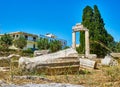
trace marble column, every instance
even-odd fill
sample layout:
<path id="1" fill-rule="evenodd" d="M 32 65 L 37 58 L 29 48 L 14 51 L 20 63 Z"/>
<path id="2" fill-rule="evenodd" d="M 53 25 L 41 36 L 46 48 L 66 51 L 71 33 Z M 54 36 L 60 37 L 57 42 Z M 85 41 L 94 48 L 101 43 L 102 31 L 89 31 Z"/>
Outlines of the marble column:
<path id="1" fill-rule="evenodd" d="M 85 56 L 88 57 L 90 53 L 89 40 L 89 30 L 86 30 L 85 33 Z"/>
<path id="2" fill-rule="evenodd" d="M 75 50 L 76 46 L 76 32 L 73 31 L 72 34 L 72 48 L 74 48 Z"/>

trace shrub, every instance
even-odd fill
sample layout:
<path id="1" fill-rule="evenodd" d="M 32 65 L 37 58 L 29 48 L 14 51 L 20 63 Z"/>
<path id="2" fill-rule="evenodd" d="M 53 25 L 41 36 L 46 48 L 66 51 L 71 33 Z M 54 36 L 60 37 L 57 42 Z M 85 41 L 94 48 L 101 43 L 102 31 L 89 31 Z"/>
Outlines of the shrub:
<path id="1" fill-rule="evenodd" d="M 8 34 L 3 34 L 5 35 L 1 36 L 0 41 L 0 48 L 4 49 L 8 49 L 10 45 L 11 46 L 12 45 L 12 41 L 13 41 L 12 37 Z"/>
<path id="2" fill-rule="evenodd" d="M 19 37 L 18 39 L 14 40 L 14 45 L 18 48 L 23 49 L 27 44 L 27 40 L 23 37 Z"/>
<path id="3" fill-rule="evenodd" d="M 44 50 L 49 49 L 50 43 L 49 45 L 49 40 L 46 38 L 39 38 L 37 41 L 37 45 L 40 50 Z"/>
<path id="4" fill-rule="evenodd" d="M 67 49 L 71 47 L 68 46 L 66 46 L 62 49 Z"/>
<path id="5" fill-rule="evenodd" d="M 22 50 L 20 55 L 25 56 L 27 56 L 32 57 L 33 55 L 33 50 L 29 48 L 26 50 Z"/>
<path id="6" fill-rule="evenodd" d="M 58 40 L 54 40 L 50 42 L 50 50 L 51 52 L 55 52 L 61 50 L 62 49 L 62 45 L 60 41 Z"/>

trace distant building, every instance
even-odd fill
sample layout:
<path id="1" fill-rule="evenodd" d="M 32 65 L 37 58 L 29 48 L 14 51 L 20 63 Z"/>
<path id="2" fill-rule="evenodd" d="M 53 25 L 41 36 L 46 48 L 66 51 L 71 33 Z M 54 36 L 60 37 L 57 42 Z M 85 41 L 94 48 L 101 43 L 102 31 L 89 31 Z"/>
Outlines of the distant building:
<path id="1" fill-rule="evenodd" d="M 61 42 L 62 46 L 62 48 L 66 47 L 67 45 L 67 41 L 66 40 L 57 38 L 58 37 L 50 33 L 45 34 L 47 35 L 39 35 L 40 38 L 46 38 L 50 41 L 55 40 L 59 40 Z"/>
<path id="2" fill-rule="evenodd" d="M 51 38 L 56 38 L 56 36 L 50 33 L 48 33 L 44 36 Z"/>
<path id="3" fill-rule="evenodd" d="M 38 37 L 38 35 L 28 33 L 24 32 L 11 32 L 13 33 L 9 33 L 11 37 L 14 37 L 12 38 L 17 39 L 22 36 L 23 37 L 27 40 L 27 44 L 25 48 L 24 46 L 24 49 L 32 48 L 33 49 L 37 49 L 37 45 L 36 41 Z M 15 48 L 15 46 L 13 45 L 9 48 Z"/>
<path id="4" fill-rule="evenodd" d="M 17 31 L 19 32 L 14 32 L 8 33 L 14 40 L 17 39 L 22 36 L 23 37 L 27 40 L 27 44 L 26 47 L 22 48 L 24 49 L 28 49 L 29 48 L 33 49 L 37 49 L 37 45 L 36 41 L 38 37 L 38 35 L 28 33 L 24 32 L 21 32 Z M 15 47 L 14 44 L 8 48 L 13 49 L 19 49 Z M 0 37 L 4 35 L 5 34 L 0 34 Z"/>
<path id="5" fill-rule="evenodd" d="M 37 46 L 37 39 L 41 37 L 42 38 L 47 38 L 49 41 L 54 40 L 59 40 L 62 44 L 62 48 L 66 47 L 67 45 L 67 41 L 62 39 L 57 38 L 56 36 L 50 33 L 48 33 L 45 35 L 39 35 L 39 36 L 35 34 L 25 33 L 27 32 L 23 32 L 17 31 L 19 32 L 12 32 L 7 34 L 11 34 L 10 35 L 14 40 L 19 38 L 20 36 L 25 37 L 26 41 L 27 39 L 27 44 L 25 48 L 24 46 L 24 49 L 28 49 L 29 48 L 34 49 L 38 49 Z M 19 49 L 15 47 L 14 44 L 11 46 L 10 45 L 10 49 Z M 0 34 L 0 37 L 4 35 L 5 34 Z"/>

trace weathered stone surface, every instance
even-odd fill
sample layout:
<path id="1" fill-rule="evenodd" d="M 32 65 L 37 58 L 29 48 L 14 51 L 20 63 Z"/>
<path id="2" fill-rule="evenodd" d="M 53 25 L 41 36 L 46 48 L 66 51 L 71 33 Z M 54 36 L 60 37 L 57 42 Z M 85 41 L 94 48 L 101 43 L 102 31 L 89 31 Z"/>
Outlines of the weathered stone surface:
<path id="1" fill-rule="evenodd" d="M 79 54 L 77 53 L 72 53 L 67 56 L 69 57 L 79 57 Z"/>
<path id="2" fill-rule="evenodd" d="M 21 57 L 19 60 L 19 67 L 23 69 L 26 69 L 31 70 L 35 68 L 37 66 L 41 64 L 46 64 L 55 60 L 55 59 L 68 57 L 72 54 L 77 54 L 76 50 L 72 48 L 68 48 L 70 49 L 67 49 L 54 53 L 43 55 L 37 57 L 29 58 Z"/>
<path id="3" fill-rule="evenodd" d="M 29 70 L 33 70 L 34 69 L 36 65 L 35 62 L 32 62 L 34 61 L 29 58 L 25 57 L 21 57 L 19 60 L 19 68 Z"/>
<path id="4" fill-rule="evenodd" d="M 38 56 L 47 54 L 51 51 L 47 50 L 36 50 L 35 52 L 34 50 L 34 55 L 35 57 Z"/>
<path id="5" fill-rule="evenodd" d="M 88 58 L 91 59 L 97 58 L 97 55 L 95 54 L 90 54 L 89 53 Z"/>
<path id="6" fill-rule="evenodd" d="M 112 59 L 114 58 L 109 55 L 108 55 L 106 56 L 105 57 L 105 58 L 101 60 L 101 64 L 103 65 L 114 66 L 118 65 L 118 61 L 114 59 Z"/>
<path id="7" fill-rule="evenodd" d="M 92 69 L 97 68 L 97 62 L 89 59 L 80 58 L 79 61 L 80 59 L 80 67 L 87 68 L 91 69 L 90 68 Z"/>
<path id="8" fill-rule="evenodd" d="M 110 53 L 111 56 L 115 58 L 120 58 L 120 53 Z"/>

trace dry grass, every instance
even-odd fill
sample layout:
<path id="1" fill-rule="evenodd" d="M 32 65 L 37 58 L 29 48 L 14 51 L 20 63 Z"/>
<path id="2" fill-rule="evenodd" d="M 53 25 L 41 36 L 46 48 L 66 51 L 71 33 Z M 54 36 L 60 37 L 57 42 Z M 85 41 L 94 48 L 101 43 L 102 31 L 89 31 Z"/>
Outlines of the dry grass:
<path id="1" fill-rule="evenodd" d="M 101 70 L 94 70 L 92 71 L 90 72 L 92 73 L 87 73 L 87 71 L 84 71 L 84 74 L 79 72 L 73 73 L 75 74 L 71 74 L 55 75 L 47 75 L 44 73 L 42 73 L 38 75 L 39 74 L 30 74 L 33 75 L 37 75 L 43 77 L 44 77 L 54 82 L 63 83 L 79 84 L 82 85 L 94 87 L 94 86 L 98 86 L 105 87 L 102 85 L 106 84 L 109 85 L 108 83 L 110 82 L 106 75 L 103 73 L 106 73 Z M 11 72 L 1 72 L 0 75 L 0 79 L 7 81 L 8 83 L 11 82 L 16 83 L 14 84 L 18 84 L 33 83 L 50 83 L 48 82 L 43 80 L 39 80 L 25 79 L 11 79 Z M 12 70 L 12 75 L 14 76 L 17 70 L 13 71 Z M 110 85 L 113 84 L 111 81 Z"/>
<path id="2" fill-rule="evenodd" d="M 10 64 L 10 60 L 2 59 L 4 60 L 0 60 L 0 67 L 8 67 Z"/>
<path id="3" fill-rule="evenodd" d="M 65 83 L 78 84 L 91 87 L 97 87 L 95 86 L 102 87 L 119 87 L 120 83 L 120 65 L 118 66 L 112 67 L 102 66 L 101 68 L 94 70 L 85 70 L 77 71 L 79 70 L 74 68 L 62 69 L 54 69 L 48 70 L 50 69 L 44 69 L 40 71 L 39 70 L 36 74 L 36 72 L 24 72 L 20 71 L 17 67 L 17 63 L 14 62 L 14 63 L 9 64 L 6 66 L 11 65 L 11 71 L 7 72 L 0 72 L 0 79 L 5 81 L 9 83 L 12 82 L 16 84 L 20 84 L 33 83 L 49 83 L 51 82 L 47 81 L 41 79 L 41 80 L 25 79 L 15 79 L 10 77 L 13 77 L 15 75 L 29 75 L 34 76 L 32 75 L 44 77 L 52 81 L 52 82 Z M 5 67 L 8 62 L 3 62 L 6 64 L 3 64 Z M 17 59 L 12 59 L 15 60 Z M 42 73 L 37 73 L 40 72 Z M 49 72 L 50 74 L 47 73 Z M 59 73 L 61 74 L 56 74 Z"/>

